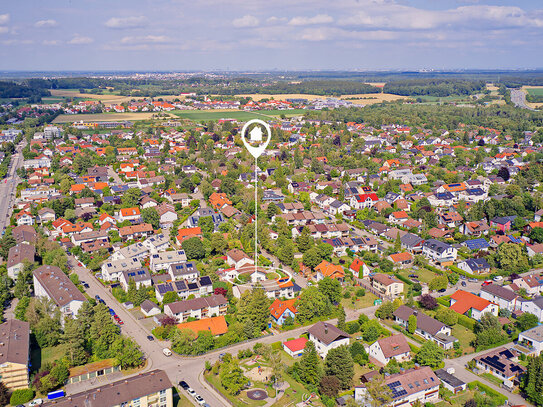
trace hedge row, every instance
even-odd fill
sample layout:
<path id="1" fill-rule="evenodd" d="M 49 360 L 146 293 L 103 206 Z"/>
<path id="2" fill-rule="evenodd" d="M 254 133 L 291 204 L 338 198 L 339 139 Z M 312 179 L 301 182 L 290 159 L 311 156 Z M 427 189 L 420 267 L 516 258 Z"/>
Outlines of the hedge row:
<path id="1" fill-rule="evenodd" d="M 461 269 L 455 266 L 449 266 L 449 268 L 451 271 L 461 275 L 467 276 L 465 277 L 470 278 L 474 278 L 480 280 L 485 280 L 486 278 L 487 277 L 476 275 L 475 275 L 468 273 Z"/>
<path id="2" fill-rule="evenodd" d="M 450 296 L 444 296 L 442 297 L 437 297 L 436 300 L 437 302 L 447 308 L 450 306 Z"/>
<path id="3" fill-rule="evenodd" d="M 459 324 L 471 330 L 473 330 L 475 326 L 476 322 L 475 320 L 465 315 L 461 314 L 459 314 L 458 317 L 458 324 Z"/>
<path id="4" fill-rule="evenodd" d="M 414 283 L 409 279 L 396 272 L 395 274 L 394 272 L 395 277 L 407 284 L 409 285 L 413 285 Z"/>
<path id="5" fill-rule="evenodd" d="M 435 267 L 429 265 L 425 265 L 422 267 L 433 272 L 437 274 L 438 275 L 442 275 L 444 274 L 443 270 L 441 270 Z"/>
<path id="6" fill-rule="evenodd" d="M 489 396 L 496 401 L 498 405 L 502 405 L 505 404 L 505 403 L 508 398 L 505 396 L 496 391 L 490 387 L 478 381 L 475 381 L 468 383 L 467 387 L 471 390 L 478 388 L 479 392 L 483 391 Z"/>

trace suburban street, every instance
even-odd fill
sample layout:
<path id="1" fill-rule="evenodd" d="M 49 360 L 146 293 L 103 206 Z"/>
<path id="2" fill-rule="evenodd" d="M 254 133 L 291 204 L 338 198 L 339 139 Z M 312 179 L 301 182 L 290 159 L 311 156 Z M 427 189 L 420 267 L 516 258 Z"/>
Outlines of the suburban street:
<path id="1" fill-rule="evenodd" d="M 22 151 L 25 144 L 21 143 L 17 147 L 15 152 L 11 158 L 11 167 L 5 179 L 0 180 L 0 230 L 3 230 L 8 224 L 9 219 L 8 215 L 10 215 L 12 211 L 16 188 L 19 180 L 16 170 L 21 167 L 23 162 Z"/>

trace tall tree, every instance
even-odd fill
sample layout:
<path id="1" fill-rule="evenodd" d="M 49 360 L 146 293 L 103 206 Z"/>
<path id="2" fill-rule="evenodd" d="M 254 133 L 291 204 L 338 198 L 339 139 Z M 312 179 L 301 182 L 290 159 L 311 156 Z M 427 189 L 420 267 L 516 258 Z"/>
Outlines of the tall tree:
<path id="1" fill-rule="evenodd" d="M 318 287 L 319 291 L 327 297 L 331 303 L 338 303 L 341 299 L 341 294 L 342 290 L 340 282 L 336 279 L 332 279 L 327 276 L 318 282 Z"/>
<path id="2" fill-rule="evenodd" d="M 433 369 L 438 368 L 442 361 L 444 357 L 444 352 L 442 348 L 433 341 L 429 341 L 424 343 L 416 355 L 415 359 L 417 363 L 422 365 L 431 367 Z"/>
<path id="3" fill-rule="evenodd" d="M 299 370 L 300 379 L 306 384 L 314 385 L 314 386 L 318 385 L 323 374 L 322 368 L 320 362 L 320 358 L 312 341 L 307 341 L 301 358 L 299 367 L 300 371 Z"/>
<path id="4" fill-rule="evenodd" d="M 325 360 L 325 365 L 324 370 L 326 375 L 335 376 L 339 379 L 342 389 L 346 389 L 351 387 L 354 374 L 354 364 L 349 349 L 345 344 L 336 348 L 330 349 L 327 354 Z"/>
<path id="5" fill-rule="evenodd" d="M 346 318 L 346 314 L 344 309 L 343 306 L 340 306 L 338 312 L 338 317 L 337 328 L 343 331 L 346 331 L 346 324 L 345 320 Z"/>

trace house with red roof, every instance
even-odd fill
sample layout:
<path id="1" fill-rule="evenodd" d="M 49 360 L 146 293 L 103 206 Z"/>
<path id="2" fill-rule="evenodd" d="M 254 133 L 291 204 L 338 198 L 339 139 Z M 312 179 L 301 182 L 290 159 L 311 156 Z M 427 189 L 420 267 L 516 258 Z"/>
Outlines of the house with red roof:
<path id="1" fill-rule="evenodd" d="M 401 253 L 397 253 L 389 255 L 388 258 L 390 260 L 396 265 L 397 265 L 401 267 L 406 267 L 412 264 L 413 262 L 413 256 L 408 252 L 403 252 Z"/>
<path id="2" fill-rule="evenodd" d="M 351 197 L 350 205 L 352 209 L 357 209 L 372 208 L 379 200 L 377 194 L 372 192 L 373 193 L 368 193 L 355 195 Z"/>
<path id="3" fill-rule="evenodd" d="M 466 315 L 474 319 L 479 321 L 484 313 L 490 313 L 498 317 L 499 306 L 496 304 L 469 292 L 459 290 L 450 296 L 450 309 L 460 314 Z"/>
<path id="4" fill-rule="evenodd" d="M 361 278 L 365 277 L 369 275 L 370 271 L 369 267 L 365 264 L 365 262 L 358 258 L 355 258 L 354 260 L 349 267 L 349 268 L 353 273 L 353 274 L 359 278 Z"/>
<path id="5" fill-rule="evenodd" d="M 279 299 L 275 299 L 270 308 L 270 312 L 273 321 L 279 325 L 282 325 L 287 318 L 290 317 L 293 319 L 296 317 L 297 311 L 295 305 L 296 299 L 291 299 L 283 301 Z"/>
<path id="6" fill-rule="evenodd" d="M 119 222 L 122 222 L 126 220 L 133 221 L 140 221 L 141 219 L 141 213 L 139 208 L 137 207 L 134 207 L 130 208 L 123 208 L 118 212 L 118 216 L 117 217 Z"/>
<path id="7" fill-rule="evenodd" d="M 293 357 L 297 357 L 302 355 L 305 347 L 308 340 L 304 337 L 301 337 L 296 339 L 284 342 L 283 343 L 283 350 L 288 354 Z"/>
<path id="8" fill-rule="evenodd" d="M 316 275 L 316 281 L 319 281 L 327 277 L 338 280 L 342 283 L 346 275 L 345 274 L 342 267 L 338 265 L 335 265 L 325 260 L 323 260 L 319 265 L 315 267 Z"/>

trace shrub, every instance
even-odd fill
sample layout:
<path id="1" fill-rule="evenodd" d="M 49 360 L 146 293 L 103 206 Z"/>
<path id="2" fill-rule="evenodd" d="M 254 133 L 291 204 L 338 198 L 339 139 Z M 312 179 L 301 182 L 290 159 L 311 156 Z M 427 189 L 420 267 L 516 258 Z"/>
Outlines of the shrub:
<path id="1" fill-rule="evenodd" d="M 356 333 L 356 332 L 360 331 L 360 324 L 356 321 L 352 321 L 354 322 L 349 322 L 347 325 L 347 333 L 352 334 Z"/>
<path id="2" fill-rule="evenodd" d="M 351 292 L 349 291 L 345 291 L 343 295 L 343 296 L 345 299 L 349 299 L 351 296 Z"/>
<path id="3" fill-rule="evenodd" d="M 14 406 L 17 405 L 25 404 L 26 403 L 34 398 L 34 391 L 31 389 L 17 389 L 19 390 L 14 390 L 11 396 L 10 400 L 10 404 Z"/>
<path id="4" fill-rule="evenodd" d="M 473 330 L 475 326 L 476 321 L 468 316 L 459 314 L 458 317 L 458 324 L 459 324 L 471 330 Z"/>
<path id="5" fill-rule="evenodd" d="M 365 296 L 366 292 L 365 289 L 361 288 L 360 288 L 358 289 L 357 289 L 356 293 L 356 297 L 361 297 Z"/>

